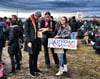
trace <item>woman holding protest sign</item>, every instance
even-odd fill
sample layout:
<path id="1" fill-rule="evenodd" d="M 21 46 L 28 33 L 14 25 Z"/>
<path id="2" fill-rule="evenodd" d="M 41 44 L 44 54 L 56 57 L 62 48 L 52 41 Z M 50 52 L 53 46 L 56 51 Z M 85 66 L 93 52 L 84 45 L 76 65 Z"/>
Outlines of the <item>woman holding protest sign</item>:
<path id="1" fill-rule="evenodd" d="M 67 19 L 64 15 L 61 19 L 60 26 L 59 24 L 59 29 L 57 35 L 56 34 L 55 38 L 65 39 L 69 39 L 68 38 L 70 34 L 71 28 L 68 23 L 67 20 Z M 67 67 L 67 63 L 66 52 L 68 50 L 64 49 L 60 49 L 64 51 L 61 52 L 60 50 L 58 54 L 59 62 L 59 70 L 57 74 L 56 72 L 56 76 L 59 76 L 63 74 L 63 72 L 67 72 L 68 71 Z M 58 48 L 58 50 L 59 50 L 59 49 Z"/>

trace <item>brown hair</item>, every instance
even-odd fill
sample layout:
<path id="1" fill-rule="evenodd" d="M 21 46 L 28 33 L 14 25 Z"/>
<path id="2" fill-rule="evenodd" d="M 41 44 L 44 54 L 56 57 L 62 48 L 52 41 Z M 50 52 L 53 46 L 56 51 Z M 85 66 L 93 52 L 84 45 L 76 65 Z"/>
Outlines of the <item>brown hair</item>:
<path id="1" fill-rule="evenodd" d="M 47 15 L 51 16 L 51 13 L 49 11 L 44 14 Z"/>
<path id="2" fill-rule="evenodd" d="M 67 26 L 68 25 L 68 21 L 66 16 L 61 17 L 65 19 L 65 25 Z M 61 22 L 60 25 L 62 25 Z"/>
<path id="3" fill-rule="evenodd" d="M 61 17 L 65 19 L 65 23 L 66 27 L 70 28 L 68 29 L 71 30 L 71 28 L 68 23 L 67 17 L 65 16 Z M 60 24 L 61 24 L 61 23 L 60 22 Z"/>
<path id="4" fill-rule="evenodd" d="M 65 19 L 65 22 L 67 25 L 68 21 L 66 16 L 61 17 Z"/>
<path id="5" fill-rule="evenodd" d="M 11 15 L 17 20 L 18 20 L 18 17 L 15 15 Z"/>

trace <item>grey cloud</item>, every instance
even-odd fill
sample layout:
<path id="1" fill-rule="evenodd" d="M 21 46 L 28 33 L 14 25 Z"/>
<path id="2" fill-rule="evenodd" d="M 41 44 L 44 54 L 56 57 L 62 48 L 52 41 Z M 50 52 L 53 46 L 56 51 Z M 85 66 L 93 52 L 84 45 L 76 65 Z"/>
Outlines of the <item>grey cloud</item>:
<path id="1" fill-rule="evenodd" d="M 98 13 L 100 6 L 99 4 L 100 2 L 99 0 L 0 0 L 0 7 L 2 8 L 16 10 L 17 8 L 21 11 L 32 11 L 38 9 L 43 10 L 47 10 L 59 12 L 74 12 L 78 10 L 80 10 L 84 12 L 93 12 L 94 11 Z"/>

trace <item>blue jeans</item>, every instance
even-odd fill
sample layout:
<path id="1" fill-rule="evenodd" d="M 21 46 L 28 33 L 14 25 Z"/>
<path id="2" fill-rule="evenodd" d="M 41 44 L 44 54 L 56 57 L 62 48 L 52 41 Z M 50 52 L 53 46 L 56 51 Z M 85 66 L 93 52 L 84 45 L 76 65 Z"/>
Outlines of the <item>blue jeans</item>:
<path id="1" fill-rule="evenodd" d="M 67 64 L 67 59 L 66 55 L 66 51 L 65 49 L 63 54 L 60 54 L 58 55 L 59 59 L 59 66 L 62 67 L 65 65 L 63 64 Z"/>
<path id="2" fill-rule="evenodd" d="M 77 37 L 78 33 L 76 32 L 72 32 L 70 35 L 71 39 L 77 39 Z"/>
<path id="3" fill-rule="evenodd" d="M 2 62 L 2 48 L 0 48 L 0 62 Z"/>

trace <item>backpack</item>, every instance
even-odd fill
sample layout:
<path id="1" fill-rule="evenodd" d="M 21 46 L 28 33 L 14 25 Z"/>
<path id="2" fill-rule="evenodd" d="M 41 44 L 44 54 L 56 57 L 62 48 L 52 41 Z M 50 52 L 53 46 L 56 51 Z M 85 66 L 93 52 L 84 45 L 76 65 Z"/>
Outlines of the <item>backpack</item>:
<path id="1" fill-rule="evenodd" d="M 4 69 L 4 67 L 1 63 L 0 66 L 0 79 L 6 79 L 6 75 Z"/>

